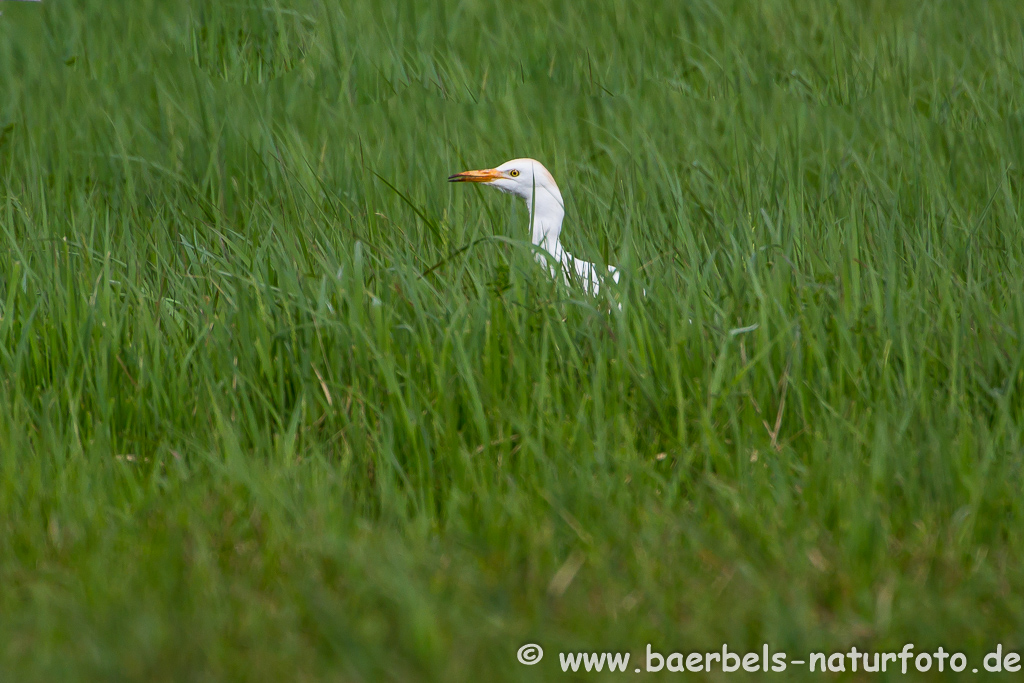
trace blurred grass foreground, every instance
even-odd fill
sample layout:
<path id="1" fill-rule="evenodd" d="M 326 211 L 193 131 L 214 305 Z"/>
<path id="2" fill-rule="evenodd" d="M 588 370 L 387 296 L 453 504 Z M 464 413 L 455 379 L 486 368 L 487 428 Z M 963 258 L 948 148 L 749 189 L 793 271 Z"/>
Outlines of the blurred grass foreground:
<path id="1" fill-rule="evenodd" d="M 558 668 L 558 651 L 687 651 L 845 651 L 851 649 L 963 650 L 976 663 L 993 647 L 1024 648 L 1024 443 L 1024 17 L 1013 0 L 726 0 L 308 1 L 54 1 L 0 6 L 0 679 L 7 681 L 344 681 L 571 680 Z M 533 262 L 525 209 L 498 193 L 445 184 L 447 174 L 536 156 L 557 177 L 566 200 L 565 247 L 589 260 L 620 265 L 624 281 L 595 299 L 551 279 Z M 537 667 L 519 665 L 515 651 L 533 641 L 549 653 Z"/>

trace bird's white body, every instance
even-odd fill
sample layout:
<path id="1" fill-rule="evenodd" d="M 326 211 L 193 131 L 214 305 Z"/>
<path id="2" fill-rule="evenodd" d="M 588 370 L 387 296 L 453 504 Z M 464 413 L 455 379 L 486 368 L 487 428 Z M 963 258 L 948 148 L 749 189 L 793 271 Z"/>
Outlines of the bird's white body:
<path id="1" fill-rule="evenodd" d="M 512 194 L 524 200 L 529 211 L 532 243 L 541 250 L 536 253 L 536 260 L 542 265 L 548 267 L 553 277 L 557 277 L 560 272 L 567 283 L 578 282 L 590 293 L 596 295 L 599 291 L 602 278 L 598 266 L 590 262 L 576 258 L 564 249 L 560 241 L 560 234 L 565 212 L 563 198 L 553 177 L 541 163 L 533 159 L 524 158 L 508 161 L 496 168 L 480 171 L 469 171 L 450 176 L 449 180 L 455 182 L 480 182 L 506 193 Z M 608 276 L 618 283 L 620 273 L 614 266 L 608 266 Z"/>

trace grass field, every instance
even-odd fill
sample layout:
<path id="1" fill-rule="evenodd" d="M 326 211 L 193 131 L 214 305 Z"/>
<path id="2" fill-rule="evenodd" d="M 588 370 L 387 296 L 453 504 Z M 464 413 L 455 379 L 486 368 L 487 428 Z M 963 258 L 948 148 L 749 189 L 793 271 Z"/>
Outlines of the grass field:
<path id="1" fill-rule="evenodd" d="M 659 680 L 633 671 L 649 642 L 658 652 L 718 650 L 816 652 L 960 649 L 976 668 L 994 646 L 1024 651 L 1024 16 L 1014 0 L 710 0 L 324 1 L 67 3 L 0 3 L 0 681 L 406 681 Z M 494 166 L 517 155 L 540 158 L 560 182 L 568 210 L 562 240 L 574 254 L 623 267 L 623 286 L 594 299 L 549 278 L 532 260 L 525 210 L 509 196 L 444 181 L 450 172 Z M 629 674 L 562 674 L 557 652 L 632 651 Z M 515 660 L 522 643 L 543 644 L 546 659 L 529 668 Z M 826 678 L 794 667 L 775 679 Z M 915 679 L 889 672 L 849 680 Z M 745 680 L 722 672 L 687 679 Z"/>

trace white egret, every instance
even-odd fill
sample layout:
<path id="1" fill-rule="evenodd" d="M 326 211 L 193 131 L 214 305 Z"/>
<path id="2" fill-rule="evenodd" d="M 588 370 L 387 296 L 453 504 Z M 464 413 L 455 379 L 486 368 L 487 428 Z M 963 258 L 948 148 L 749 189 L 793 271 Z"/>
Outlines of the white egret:
<path id="1" fill-rule="evenodd" d="M 559 239 L 564 215 L 564 201 L 552 174 L 539 162 L 529 157 L 508 161 L 493 169 L 467 171 L 451 175 L 448 180 L 452 182 L 478 182 L 521 198 L 525 201 L 530 214 L 530 223 L 532 231 L 532 243 L 547 253 L 538 252 L 535 257 L 538 262 L 549 267 L 552 277 L 557 277 L 556 262 L 567 282 L 572 279 L 578 279 L 587 291 L 597 295 L 602 277 L 597 265 L 574 257 L 564 249 Z M 608 274 L 617 284 L 620 274 L 618 269 L 608 265 Z"/>

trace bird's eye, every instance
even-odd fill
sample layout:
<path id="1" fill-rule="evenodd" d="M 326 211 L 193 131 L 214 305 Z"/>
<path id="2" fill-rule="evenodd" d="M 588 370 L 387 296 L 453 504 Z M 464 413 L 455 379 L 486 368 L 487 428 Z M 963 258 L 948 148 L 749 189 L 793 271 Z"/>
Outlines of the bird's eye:
<path id="1" fill-rule="evenodd" d="M 519 170 L 514 169 L 509 172 L 510 176 L 514 178 L 519 176 L 520 174 Z"/>

